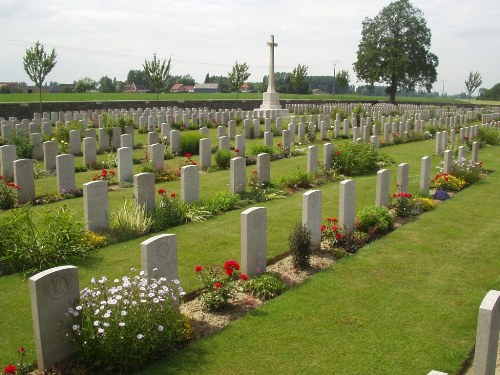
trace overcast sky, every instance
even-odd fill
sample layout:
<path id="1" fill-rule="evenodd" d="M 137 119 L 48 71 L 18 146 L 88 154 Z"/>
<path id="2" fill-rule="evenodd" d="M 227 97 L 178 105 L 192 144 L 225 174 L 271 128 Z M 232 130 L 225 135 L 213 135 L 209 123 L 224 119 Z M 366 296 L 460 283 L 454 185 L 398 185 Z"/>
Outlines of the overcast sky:
<path id="1" fill-rule="evenodd" d="M 105 75 L 125 81 L 129 69 L 141 69 L 144 59 L 151 59 L 155 51 L 160 58 L 172 58 L 171 74 L 178 75 L 190 74 L 197 82 L 203 82 L 205 74 L 226 76 L 235 62 L 246 62 L 250 68 L 250 81 L 261 81 L 268 71 L 269 49 L 266 45 L 270 34 L 275 34 L 275 42 L 279 44 L 275 51 L 275 71 L 291 72 L 298 63 L 309 67 L 308 75 L 332 75 L 335 61 L 337 70 L 344 69 L 350 72 L 351 84 L 359 85 L 352 68 L 361 36 L 362 21 L 365 17 L 374 18 L 384 6 L 389 5 L 390 0 L 244 0 L 240 1 L 216 0 L 113 0 L 0 0 L 0 81 L 22 81 L 32 85 L 23 69 L 22 60 L 26 50 L 38 40 L 48 48 L 56 48 L 58 62 L 46 80 L 69 83 L 87 76 L 96 80 Z M 490 88 L 500 80 L 500 0 L 414 0 L 413 5 L 422 11 L 432 34 L 431 51 L 439 57 L 438 78 L 432 89 L 441 93 L 443 88 L 449 95 L 465 91 L 464 82 L 470 71 L 479 71 L 483 79 L 483 87 Z"/>

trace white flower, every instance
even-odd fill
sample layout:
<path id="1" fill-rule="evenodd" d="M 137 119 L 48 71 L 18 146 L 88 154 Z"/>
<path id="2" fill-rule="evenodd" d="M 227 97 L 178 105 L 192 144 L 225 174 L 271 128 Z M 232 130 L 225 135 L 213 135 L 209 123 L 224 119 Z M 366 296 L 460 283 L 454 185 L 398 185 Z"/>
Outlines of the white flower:
<path id="1" fill-rule="evenodd" d="M 117 283 L 119 282 L 119 279 L 114 279 L 114 282 Z"/>
<path id="2" fill-rule="evenodd" d="M 110 314 L 108 313 L 106 313 L 102 316 L 105 318 L 109 318 L 110 316 Z"/>
<path id="3" fill-rule="evenodd" d="M 96 280 L 94 276 L 91 280 L 91 283 L 96 283 Z"/>
<path id="4" fill-rule="evenodd" d="M 98 315 L 100 313 L 100 309 L 97 309 L 94 313 L 94 315 Z"/>
<path id="5" fill-rule="evenodd" d="M 159 299 L 158 298 L 154 298 L 153 301 L 155 303 L 159 303 Z"/>
<path id="6" fill-rule="evenodd" d="M 109 327 L 110 324 L 106 322 L 104 322 L 103 325 L 105 327 Z"/>
<path id="7" fill-rule="evenodd" d="M 97 321 L 94 321 L 93 325 L 97 327 L 100 323 L 100 322 L 96 320 Z"/>
<path id="8" fill-rule="evenodd" d="M 80 305 L 76 306 L 76 310 L 79 311 L 83 310 L 82 309 L 82 307 L 83 306 Z"/>
<path id="9" fill-rule="evenodd" d="M 145 336 L 141 334 L 138 334 L 137 336 L 137 340 L 138 338 L 139 340 L 143 338 Z"/>
<path id="10" fill-rule="evenodd" d="M 140 276 L 144 276 L 145 274 L 145 272 L 144 271 L 140 271 L 139 274 Z"/>
<path id="11" fill-rule="evenodd" d="M 121 312 L 121 316 L 125 316 L 127 313 L 127 311 L 123 310 Z"/>
<path id="12" fill-rule="evenodd" d="M 99 334 L 103 334 L 104 333 L 104 329 L 103 328 L 99 328 L 98 331 Z"/>
<path id="13" fill-rule="evenodd" d="M 158 329 L 161 333 L 164 329 L 164 327 L 162 325 L 158 325 Z"/>
<path id="14" fill-rule="evenodd" d="M 122 327 L 126 326 L 125 325 L 125 322 L 119 322 L 119 326 Z"/>
<path id="15" fill-rule="evenodd" d="M 77 331 L 80 327 L 79 325 L 73 325 L 72 327 L 73 331 Z"/>
<path id="16" fill-rule="evenodd" d="M 135 268 L 131 268 L 131 271 L 135 272 L 137 270 Z"/>
<path id="17" fill-rule="evenodd" d="M 153 268 L 153 272 L 157 271 L 159 269 L 157 268 Z"/>

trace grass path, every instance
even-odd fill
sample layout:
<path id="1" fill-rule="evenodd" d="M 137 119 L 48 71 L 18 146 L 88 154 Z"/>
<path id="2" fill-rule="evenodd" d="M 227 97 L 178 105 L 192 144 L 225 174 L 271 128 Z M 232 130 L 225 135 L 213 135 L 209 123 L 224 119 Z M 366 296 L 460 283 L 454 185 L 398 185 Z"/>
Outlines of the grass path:
<path id="1" fill-rule="evenodd" d="M 455 375 L 474 344 L 478 307 L 487 290 L 500 288 L 500 219 L 498 215 L 500 176 L 499 148 L 481 149 L 481 157 L 494 172 L 486 179 L 460 193 L 434 210 L 368 246 L 355 256 L 341 261 L 329 269 L 317 275 L 304 284 L 254 311 L 221 332 L 191 345 L 178 353 L 144 370 L 144 374 L 190 374 L 194 373 L 215 374 L 230 372 L 252 374 L 426 374 L 433 368 Z"/>

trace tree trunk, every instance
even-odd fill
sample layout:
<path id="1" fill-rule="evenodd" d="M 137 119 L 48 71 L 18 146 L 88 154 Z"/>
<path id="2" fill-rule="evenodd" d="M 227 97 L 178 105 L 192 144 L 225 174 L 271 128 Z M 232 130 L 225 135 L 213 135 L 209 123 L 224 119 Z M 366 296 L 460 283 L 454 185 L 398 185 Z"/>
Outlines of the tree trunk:
<path id="1" fill-rule="evenodd" d="M 42 87 L 40 84 L 39 89 L 39 106 L 40 116 L 42 116 Z"/>

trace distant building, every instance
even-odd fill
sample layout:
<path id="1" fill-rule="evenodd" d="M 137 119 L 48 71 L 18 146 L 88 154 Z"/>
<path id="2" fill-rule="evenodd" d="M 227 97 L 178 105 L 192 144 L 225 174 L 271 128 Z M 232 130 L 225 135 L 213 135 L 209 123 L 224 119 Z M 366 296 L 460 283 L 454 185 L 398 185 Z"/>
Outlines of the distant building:
<path id="1" fill-rule="evenodd" d="M 145 93 L 148 91 L 147 90 L 144 85 L 140 84 L 131 83 L 131 84 L 128 83 L 123 86 L 123 92 L 126 93 Z"/>
<path id="2" fill-rule="evenodd" d="M 250 85 L 249 87 L 248 83 L 243 83 L 240 87 L 240 92 L 242 93 L 246 93 L 250 92 Z"/>
<path id="3" fill-rule="evenodd" d="M 219 84 L 217 83 L 199 83 L 201 84 L 196 84 L 194 87 L 194 92 L 197 93 L 215 93 L 219 92 Z"/>
<path id="4" fill-rule="evenodd" d="M 179 93 L 190 92 L 194 92 L 194 90 L 195 86 L 191 86 L 180 84 L 182 83 L 175 83 L 170 90 L 171 93 Z"/>

